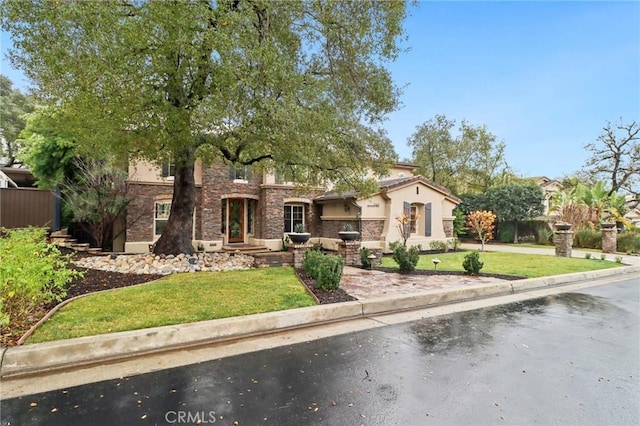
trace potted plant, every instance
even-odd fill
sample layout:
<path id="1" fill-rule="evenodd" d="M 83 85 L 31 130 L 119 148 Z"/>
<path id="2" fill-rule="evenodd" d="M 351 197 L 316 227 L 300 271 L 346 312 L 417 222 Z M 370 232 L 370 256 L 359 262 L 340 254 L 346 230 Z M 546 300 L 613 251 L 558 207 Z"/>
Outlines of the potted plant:
<path id="1" fill-rule="evenodd" d="M 359 239 L 360 233 L 354 230 L 352 225 L 347 223 L 343 226 L 343 230 L 339 231 L 339 235 L 343 242 L 344 241 L 354 241 L 358 239 Z"/>
<path id="2" fill-rule="evenodd" d="M 294 231 L 287 234 L 292 243 L 297 244 L 302 244 L 306 243 L 309 239 L 312 234 L 305 232 L 305 228 L 303 224 L 298 224 L 294 226 Z"/>

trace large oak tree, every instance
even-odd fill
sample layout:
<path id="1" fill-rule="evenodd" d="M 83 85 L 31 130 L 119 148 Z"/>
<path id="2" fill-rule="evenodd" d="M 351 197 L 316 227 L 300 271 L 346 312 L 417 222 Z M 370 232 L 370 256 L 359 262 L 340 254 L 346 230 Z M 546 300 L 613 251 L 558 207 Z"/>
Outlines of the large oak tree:
<path id="1" fill-rule="evenodd" d="M 500 178 L 509 173 L 509 169 L 504 158 L 505 146 L 504 142 L 499 142 L 496 137 L 484 126 L 471 125 L 465 119 L 460 123 L 457 134 L 452 133 L 457 121 L 449 119 L 443 115 L 437 115 L 417 127 L 415 132 L 408 140 L 408 145 L 413 148 L 413 162 L 419 166 L 419 172 L 434 182 L 447 187 L 458 195 L 466 193 L 481 193 L 485 191 L 491 186 L 501 182 Z"/>
<path id="2" fill-rule="evenodd" d="M 198 0 L 190 1 L 11 1 L 1 3 L 2 28 L 12 34 L 15 48 L 10 59 L 32 80 L 41 100 L 60 109 L 65 117 L 60 124 L 72 129 L 80 149 L 98 156 L 103 150 L 134 160 L 141 157 L 158 163 L 171 162 L 176 166 L 171 213 L 165 230 L 154 248 L 157 253 L 192 252 L 191 233 L 195 200 L 194 162 L 198 156 L 210 161 L 259 165 L 312 185 L 329 182 L 352 183 L 369 169 L 382 172 L 395 155 L 391 144 L 380 127 L 383 118 L 398 106 L 398 91 L 384 65 L 397 56 L 406 7 L 403 1 L 338 1 Z"/>

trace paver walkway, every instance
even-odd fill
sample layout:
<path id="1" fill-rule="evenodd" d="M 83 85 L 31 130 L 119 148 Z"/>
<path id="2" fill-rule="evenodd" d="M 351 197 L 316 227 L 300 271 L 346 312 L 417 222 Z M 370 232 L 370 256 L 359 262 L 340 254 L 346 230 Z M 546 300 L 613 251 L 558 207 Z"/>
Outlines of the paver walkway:
<path id="1" fill-rule="evenodd" d="M 368 270 L 352 267 L 345 267 L 340 287 L 348 293 L 360 300 L 364 300 L 379 297 L 408 294 L 419 291 L 454 288 L 473 285 L 484 284 L 502 281 L 501 279 L 488 277 L 474 277 L 459 275 L 410 275 L 372 270 Z"/>
<path id="2" fill-rule="evenodd" d="M 408 294 L 420 291 L 455 288 L 473 285 L 504 281 L 500 279 L 488 277 L 472 277 L 460 275 L 409 275 L 356 268 L 352 267 L 345 267 L 343 277 L 340 283 L 340 288 L 360 300 L 364 300 L 379 297 Z M 500 244 L 490 244 L 485 246 L 485 251 L 498 251 L 542 255 L 555 255 L 555 248 L 551 246 L 547 248 L 543 247 L 538 248 L 522 247 Z M 631 265 L 640 265 L 640 257 L 617 254 L 607 254 L 607 258 L 613 261 L 616 256 L 621 256 L 624 263 Z M 461 244 L 461 248 L 471 250 L 480 249 L 480 244 L 466 244 Z M 572 257 L 584 258 L 586 252 L 579 250 L 572 250 Z M 598 257 L 599 253 L 591 254 Z"/>

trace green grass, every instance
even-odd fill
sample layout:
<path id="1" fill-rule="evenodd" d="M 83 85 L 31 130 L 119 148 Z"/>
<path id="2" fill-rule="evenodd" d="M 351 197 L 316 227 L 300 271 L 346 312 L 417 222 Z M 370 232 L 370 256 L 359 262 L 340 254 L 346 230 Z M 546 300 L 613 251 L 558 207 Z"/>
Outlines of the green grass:
<path id="1" fill-rule="evenodd" d="M 260 313 L 316 305 L 315 301 L 296 277 L 291 267 L 254 269 L 246 271 L 210 272 L 175 274 L 145 285 L 120 289 L 105 293 L 90 295 L 71 302 L 59 310 L 28 339 L 26 343 L 33 343 L 108 333 Z"/>
<path id="2" fill-rule="evenodd" d="M 613 262 L 593 259 L 567 258 L 548 255 L 537 255 L 500 252 L 486 252 L 480 252 L 480 260 L 485 263 L 480 273 L 489 273 L 524 276 L 531 278 L 617 267 L 622 265 Z M 437 257 L 441 262 L 437 269 L 441 271 L 464 271 L 462 264 L 465 256 L 469 251 L 427 255 L 421 255 L 416 269 L 433 270 L 434 266 L 431 260 Z M 389 257 L 384 257 L 381 262 L 383 267 L 397 268 L 397 264 Z"/>
<path id="3" fill-rule="evenodd" d="M 553 250 L 556 248 L 552 245 L 545 245 L 529 243 L 520 243 L 516 244 L 508 244 L 509 246 L 527 248 L 544 248 Z M 600 249 L 583 248 L 577 247 L 573 247 L 573 250 L 597 253 L 601 253 L 603 251 Z M 489 248 L 490 250 L 490 245 Z"/>

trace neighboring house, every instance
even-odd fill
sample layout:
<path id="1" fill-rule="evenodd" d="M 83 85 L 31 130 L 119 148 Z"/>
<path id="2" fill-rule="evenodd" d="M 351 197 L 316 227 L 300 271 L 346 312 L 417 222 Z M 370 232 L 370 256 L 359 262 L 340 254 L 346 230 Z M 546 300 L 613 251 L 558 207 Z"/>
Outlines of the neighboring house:
<path id="1" fill-rule="evenodd" d="M 460 200 L 447 189 L 413 174 L 417 167 L 409 164 L 397 164 L 384 179 L 380 180 L 380 191 L 362 200 L 350 194 L 338 194 L 320 189 L 313 192 L 302 193 L 291 183 L 283 182 L 274 175 L 253 173 L 248 165 L 235 167 L 217 165 L 204 167 L 198 162 L 195 169 L 196 195 L 193 236 L 194 246 L 202 245 L 206 251 L 218 251 L 229 245 L 244 244 L 266 247 L 271 250 L 280 250 L 286 233 L 293 231 L 296 225 L 302 223 L 311 234 L 314 242 L 322 244 L 325 248 L 336 250 L 340 241 L 338 233 L 347 222 L 360 232 L 363 246 L 388 250 L 389 243 L 401 239 L 396 218 L 404 212 L 412 216 L 410 245 L 421 244 L 427 249 L 431 241 L 442 241 L 453 237 L 453 210 Z M 125 252 L 146 252 L 162 233 L 170 213 L 173 183 L 173 171 L 170 166 L 160 167 L 140 161 L 129 168 L 130 186 L 133 196 L 127 212 L 127 232 Z"/>
<path id="2" fill-rule="evenodd" d="M 626 195 L 626 199 L 629 210 L 624 216 L 634 227 L 640 228 L 640 206 L 638 207 L 631 208 L 631 206 L 635 206 L 635 197 L 631 195 Z"/>
<path id="3" fill-rule="evenodd" d="M 553 196 L 557 193 L 563 190 L 563 186 L 559 181 L 554 179 L 550 179 L 544 175 L 539 177 L 534 177 L 530 178 L 531 180 L 542 188 L 544 195 L 544 216 L 548 217 L 553 215 L 550 212 L 550 201 Z"/>

